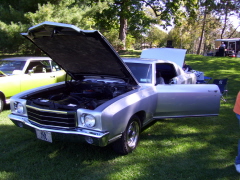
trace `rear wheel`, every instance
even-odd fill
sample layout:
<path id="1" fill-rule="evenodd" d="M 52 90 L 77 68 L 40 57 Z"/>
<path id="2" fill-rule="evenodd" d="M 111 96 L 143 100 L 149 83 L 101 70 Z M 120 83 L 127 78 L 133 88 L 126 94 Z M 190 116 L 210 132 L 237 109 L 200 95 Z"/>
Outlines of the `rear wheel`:
<path id="1" fill-rule="evenodd" d="M 140 131 L 140 120 L 138 116 L 134 115 L 129 121 L 129 122 L 125 130 L 120 139 L 113 143 L 113 149 L 118 153 L 125 155 L 131 152 L 137 147 L 139 139 Z"/>

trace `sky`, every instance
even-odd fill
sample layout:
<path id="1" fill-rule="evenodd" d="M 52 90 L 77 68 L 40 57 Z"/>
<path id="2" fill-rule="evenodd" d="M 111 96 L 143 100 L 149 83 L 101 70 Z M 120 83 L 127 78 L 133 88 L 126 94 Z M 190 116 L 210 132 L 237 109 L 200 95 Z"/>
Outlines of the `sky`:
<path id="1" fill-rule="evenodd" d="M 236 30 L 240 31 L 240 19 L 237 18 L 237 16 L 232 16 L 231 18 L 230 16 L 230 21 L 236 29 L 237 26 L 239 28 Z"/>

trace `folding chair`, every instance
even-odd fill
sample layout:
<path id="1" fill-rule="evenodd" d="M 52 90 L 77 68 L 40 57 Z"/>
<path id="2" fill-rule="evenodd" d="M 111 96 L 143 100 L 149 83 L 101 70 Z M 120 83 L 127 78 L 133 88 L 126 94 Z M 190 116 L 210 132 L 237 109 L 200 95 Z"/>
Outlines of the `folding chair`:
<path id="1" fill-rule="evenodd" d="M 212 78 L 207 76 L 204 76 L 204 80 L 197 80 L 197 84 L 207 84 L 211 81 L 209 80 L 212 80 Z"/>
<path id="2" fill-rule="evenodd" d="M 211 77 L 205 76 L 204 75 L 204 79 L 205 83 L 209 83 L 212 79 Z"/>
<path id="3" fill-rule="evenodd" d="M 227 88 L 227 84 L 228 78 L 224 79 L 215 79 L 213 80 L 213 84 L 219 85 L 218 86 L 221 93 L 222 94 L 221 99 L 222 100 L 225 102 L 226 102 L 226 98 L 223 96 L 227 96 L 227 92 L 228 92 Z"/>

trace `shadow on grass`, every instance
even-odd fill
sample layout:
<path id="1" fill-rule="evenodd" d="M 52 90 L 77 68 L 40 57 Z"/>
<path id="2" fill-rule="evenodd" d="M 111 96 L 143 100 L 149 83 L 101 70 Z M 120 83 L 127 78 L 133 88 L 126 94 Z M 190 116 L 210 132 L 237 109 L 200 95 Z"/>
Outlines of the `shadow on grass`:
<path id="1" fill-rule="evenodd" d="M 203 118 L 190 118 L 159 120 L 147 128 L 141 133 L 139 146 L 134 152 L 126 156 L 120 156 L 113 152 L 110 146 L 100 148 L 83 143 L 59 142 L 49 143 L 37 140 L 34 133 L 11 125 L 2 125 L 0 133 L 0 154 L 0 175 L 1 179 L 34 179 L 104 179 L 142 179 L 224 179 L 235 179 L 239 176 L 235 171 L 233 164 L 234 146 L 236 146 L 236 138 L 230 121 L 230 126 L 225 126 L 227 123 L 222 120 L 218 121 L 216 117 L 207 117 Z"/>

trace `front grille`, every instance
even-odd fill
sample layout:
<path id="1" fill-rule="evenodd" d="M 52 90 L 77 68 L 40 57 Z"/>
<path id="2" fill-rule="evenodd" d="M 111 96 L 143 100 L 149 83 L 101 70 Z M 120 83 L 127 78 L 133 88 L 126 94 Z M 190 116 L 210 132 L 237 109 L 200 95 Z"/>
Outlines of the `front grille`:
<path id="1" fill-rule="evenodd" d="M 59 111 L 44 109 L 39 108 L 27 105 L 27 110 L 28 118 L 31 123 L 32 121 L 34 125 L 43 126 L 47 126 L 63 128 L 72 128 L 76 127 L 76 112 L 74 111 Z"/>

